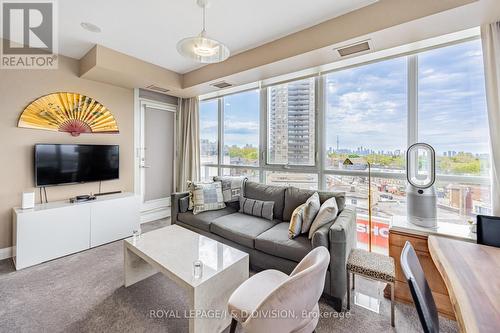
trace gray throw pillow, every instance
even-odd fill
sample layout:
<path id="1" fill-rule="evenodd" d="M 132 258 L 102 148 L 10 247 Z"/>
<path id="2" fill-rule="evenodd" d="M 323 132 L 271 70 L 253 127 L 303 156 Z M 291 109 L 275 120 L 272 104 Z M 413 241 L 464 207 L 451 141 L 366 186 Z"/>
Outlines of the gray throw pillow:
<path id="1" fill-rule="evenodd" d="M 305 204 L 303 215 L 303 221 L 302 226 L 301 233 L 307 233 L 309 230 L 320 209 L 321 205 L 319 195 L 316 191 L 311 197 L 309 197 Z"/>
<path id="2" fill-rule="evenodd" d="M 179 211 L 180 213 L 184 213 L 188 211 L 189 209 L 190 196 L 188 196 L 180 198 L 179 203 Z"/>
<path id="3" fill-rule="evenodd" d="M 329 223 L 334 220 L 337 216 L 338 212 L 338 208 L 337 203 L 335 197 L 332 197 L 324 202 L 321 206 L 319 211 L 310 228 L 308 238 L 311 239 L 315 231 L 319 229 L 322 226 Z"/>
<path id="4" fill-rule="evenodd" d="M 273 214 L 274 202 L 270 201 L 264 201 L 246 198 L 242 196 L 240 198 L 240 208 L 239 212 L 245 214 L 264 218 L 273 221 Z"/>

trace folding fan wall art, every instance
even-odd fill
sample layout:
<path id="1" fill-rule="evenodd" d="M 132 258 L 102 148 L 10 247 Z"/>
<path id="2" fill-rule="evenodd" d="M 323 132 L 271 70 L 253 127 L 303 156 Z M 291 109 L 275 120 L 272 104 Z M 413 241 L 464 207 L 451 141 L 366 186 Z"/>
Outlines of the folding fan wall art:
<path id="1" fill-rule="evenodd" d="M 17 127 L 48 130 L 53 131 L 67 132 L 76 137 L 82 133 L 119 133 L 118 127 L 115 118 L 107 108 L 93 98 L 76 93 L 59 92 L 40 97 L 26 107 L 21 115 Z"/>

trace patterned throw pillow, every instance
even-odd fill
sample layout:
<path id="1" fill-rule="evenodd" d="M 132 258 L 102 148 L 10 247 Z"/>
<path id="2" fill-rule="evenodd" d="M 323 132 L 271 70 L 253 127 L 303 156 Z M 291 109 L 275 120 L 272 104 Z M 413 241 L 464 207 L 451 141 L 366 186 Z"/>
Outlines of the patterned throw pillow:
<path id="1" fill-rule="evenodd" d="M 324 202 L 321 206 L 319 211 L 310 228 L 308 238 L 311 239 L 315 231 L 318 230 L 322 226 L 329 223 L 334 220 L 337 216 L 338 212 L 338 208 L 336 198 L 332 197 Z"/>
<path id="2" fill-rule="evenodd" d="M 273 216 L 274 202 L 270 201 L 264 201 L 251 199 L 240 196 L 240 208 L 239 212 L 249 215 L 260 217 L 273 221 Z"/>
<path id="3" fill-rule="evenodd" d="M 300 235 L 301 233 L 303 222 L 304 211 L 306 206 L 306 202 L 296 208 L 293 212 L 290 221 L 288 235 L 289 239 L 292 239 Z"/>
<path id="4" fill-rule="evenodd" d="M 222 177 L 216 176 L 212 179 L 216 182 L 219 181 L 222 183 L 222 190 L 224 202 L 237 202 L 239 199 L 242 192 L 242 188 L 244 183 L 247 179 L 247 177 L 241 176 L 242 177 L 236 176 L 224 176 Z"/>
<path id="5" fill-rule="evenodd" d="M 307 233 L 309 230 L 320 209 L 321 205 L 319 195 L 316 191 L 305 203 L 305 205 L 303 215 L 303 220 L 301 233 Z"/>
<path id="6" fill-rule="evenodd" d="M 203 183 L 195 183 L 191 182 L 189 185 L 190 193 L 191 199 L 192 197 L 193 214 L 198 214 L 205 211 L 222 209 L 226 207 L 226 206 L 223 200 L 222 190 L 222 186 L 221 182 Z"/>

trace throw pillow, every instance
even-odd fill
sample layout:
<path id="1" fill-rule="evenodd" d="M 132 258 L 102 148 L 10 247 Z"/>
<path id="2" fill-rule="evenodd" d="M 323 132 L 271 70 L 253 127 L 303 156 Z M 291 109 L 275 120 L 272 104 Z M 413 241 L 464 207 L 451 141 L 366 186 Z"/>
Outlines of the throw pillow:
<path id="1" fill-rule="evenodd" d="M 307 233 L 309 230 L 320 209 L 321 204 L 320 201 L 319 195 L 316 191 L 311 197 L 309 197 L 305 204 L 303 216 L 303 220 L 301 233 Z"/>
<path id="2" fill-rule="evenodd" d="M 249 215 L 260 217 L 273 221 L 273 216 L 274 202 L 270 201 L 264 201 L 246 198 L 242 196 L 240 198 L 240 208 L 239 212 Z"/>
<path id="3" fill-rule="evenodd" d="M 188 196 L 180 198 L 179 203 L 179 211 L 180 213 L 184 213 L 188 211 L 189 210 L 190 196 Z"/>
<path id="4" fill-rule="evenodd" d="M 338 212 L 338 208 L 336 198 L 332 197 L 324 202 L 321 206 L 319 211 L 310 228 L 308 238 L 311 239 L 315 231 L 319 229 L 322 226 L 329 223 L 334 220 L 337 216 Z"/>
<path id="5" fill-rule="evenodd" d="M 187 190 L 189 193 L 188 198 L 189 196 L 188 209 L 190 211 L 192 211 L 194 207 L 193 200 L 193 194 L 194 186 L 194 182 L 188 180 L 187 183 Z"/>
<path id="6" fill-rule="evenodd" d="M 212 179 L 215 181 L 220 181 L 222 184 L 222 190 L 224 202 L 236 202 L 239 200 L 243 185 L 247 178 L 243 176 L 224 176 L 220 177 L 216 176 Z"/>
<path id="7" fill-rule="evenodd" d="M 288 239 L 292 239 L 300 235 L 301 233 L 303 222 L 303 217 L 306 204 L 307 203 L 304 203 L 296 208 L 293 212 L 290 221 L 288 233 Z"/>
<path id="8" fill-rule="evenodd" d="M 191 183 L 190 186 L 192 200 L 193 210 L 193 214 L 198 214 L 205 211 L 214 210 L 218 210 L 226 207 L 226 206 L 223 200 L 222 190 L 222 186 L 221 182 L 214 182 L 210 183 Z"/>

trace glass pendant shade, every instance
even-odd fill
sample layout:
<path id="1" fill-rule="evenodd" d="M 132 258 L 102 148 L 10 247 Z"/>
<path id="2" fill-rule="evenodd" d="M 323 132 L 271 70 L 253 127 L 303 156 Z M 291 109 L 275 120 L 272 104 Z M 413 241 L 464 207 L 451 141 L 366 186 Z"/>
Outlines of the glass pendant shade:
<path id="1" fill-rule="evenodd" d="M 224 61 L 229 57 L 230 53 L 229 49 L 222 43 L 214 39 L 207 37 L 206 32 L 206 9 L 209 4 L 209 0 L 197 0 L 197 5 L 203 9 L 203 28 L 199 36 L 184 38 L 177 43 L 177 50 L 179 54 L 185 57 L 201 63 L 216 63 Z"/>
<path id="2" fill-rule="evenodd" d="M 229 57 L 230 53 L 228 48 L 223 44 L 218 41 L 205 36 L 203 32 L 198 36 L 194 37 L 190 37 L 183 39 L 177 43 L 177 51 L 183 56 L 201 63 L 215 63 L 224 61 Z"/>

